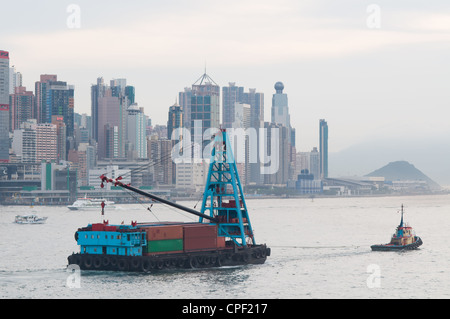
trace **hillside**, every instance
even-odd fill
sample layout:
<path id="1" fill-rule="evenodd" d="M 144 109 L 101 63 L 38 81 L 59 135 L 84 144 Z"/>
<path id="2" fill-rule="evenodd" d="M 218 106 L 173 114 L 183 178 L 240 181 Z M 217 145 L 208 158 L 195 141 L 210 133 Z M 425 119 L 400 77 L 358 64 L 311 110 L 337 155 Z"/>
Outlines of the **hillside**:
<path id="1" fill-rule="evenodd" d="M 405 161 L 395 161 L 397 162 L 392 162 L 383 167 L 372 172 L 365 176 L 378 176 L 385 177 L 386 181 L 407 180 L 417 180 L 426 181 L 431 189 L 441 189 L 440 185 L 435 182 L 419 170 L 413 165 Z"/>

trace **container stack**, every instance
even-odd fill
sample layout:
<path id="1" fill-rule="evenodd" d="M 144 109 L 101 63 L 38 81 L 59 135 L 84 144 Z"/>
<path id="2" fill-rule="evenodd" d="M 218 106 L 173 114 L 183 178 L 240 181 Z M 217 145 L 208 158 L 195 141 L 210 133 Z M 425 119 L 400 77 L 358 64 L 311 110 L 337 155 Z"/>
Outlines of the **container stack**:
<path id="1" fill-rule="evenodd" d="M 169 253 L 183 252 L 183 224 L 178 224 L 176 225 L 157 225 L 144 228 L 146 232 L 147 236 L 147 245 L 144 249 L 144 255 L 154 254 Z"/>

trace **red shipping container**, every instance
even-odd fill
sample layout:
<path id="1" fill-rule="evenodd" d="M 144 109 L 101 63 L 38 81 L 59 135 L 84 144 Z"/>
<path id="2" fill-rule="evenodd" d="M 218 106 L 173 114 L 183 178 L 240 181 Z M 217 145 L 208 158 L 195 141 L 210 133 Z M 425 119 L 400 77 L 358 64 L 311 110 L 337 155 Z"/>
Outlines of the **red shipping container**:
<path id="1" fill-rule="evenodd" d="M 209 237 L 217 237 L 217 225 L 215 225 L 198 223 L 196 224 L 192 224 L 184 225 L 184 238 Z"/>
<path id="2" fill-rule="evenodd" d="M 165 225 L 163 226 L 157 226 L 147 227 L 145 228 L 147 235 L 147 240 L 153 241 L 154 240 L 159 240 L 178 239 L 182 239 L 183 237 L 183 225 Z"/>
<path id="3" fill-rule="evenodd" d="M 184 250 L 187 251 L 201 250 L 210 249 L 217 249 L 217 226 L 215 225 L 198 223 L 196 224 L 190 224 L 184 226 L 184 236 L 183 240 L 184 244 Z"/>
<path id="4" fill-rule="evenodd" d="M 184 239 L 183 244 L 184 242 L 184 250 L 187 251 L 195 251 L 199 250 L 216 249 L 217 247 L 217 237 L 194 237 L 196 238 L 192 238 Z"/>

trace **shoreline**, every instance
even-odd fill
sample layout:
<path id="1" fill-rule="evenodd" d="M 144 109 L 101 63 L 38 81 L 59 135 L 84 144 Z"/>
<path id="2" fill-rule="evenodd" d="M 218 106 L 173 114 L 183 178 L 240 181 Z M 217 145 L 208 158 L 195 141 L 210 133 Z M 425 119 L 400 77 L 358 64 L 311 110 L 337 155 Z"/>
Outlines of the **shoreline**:
<path id="1" fill-rule="evenodd" d="M 446 191 L 427 193 L 413 193 L 403 194 L 399 193 L 391 194 L 374 194 L 352 195 L 345 195 L 341 196 L 331 195 L 314 194 L 306 195 L 291 195 L 287 196 L 265 195 L 256 195 L 248 194 L 244 197 L 246 201 L 252 200 L 267 199 L 306 199 L 311 200 L 327 198 L 343 198 L 361 198 L 384 197 L 403 197 L 426 196 L 450 195 L 450 190 L 444 190 Z M 40 207 L 47 206 L 55 207 L 53 206 L 64 207 L 69 205 L 67 203 L 48 205 L 50 204 L 28 203 L 0 203 L 0 206 L 6 207 L 9 206 L 35 207 L 34 206 Z M 179 201 L 198 201 L 198 198 L 194 197 L 180 197 L 170 199 L 176 202 Z M 114 204 L 121 205 L 128 205 L 143 204 L 140 202 L 117 202 Z"/>

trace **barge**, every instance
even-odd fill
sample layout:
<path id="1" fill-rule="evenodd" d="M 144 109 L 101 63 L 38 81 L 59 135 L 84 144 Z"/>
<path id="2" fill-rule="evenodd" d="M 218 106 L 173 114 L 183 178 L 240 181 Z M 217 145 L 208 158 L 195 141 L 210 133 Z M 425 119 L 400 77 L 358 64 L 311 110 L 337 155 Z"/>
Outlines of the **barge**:
<path id="1" fill-rule="evenodd" d="M 80 247 L 80 251 L 69 256 L 68 263 L 77 265 L 83 270 L 101 270 L 151 272 L 168 268 L 199 268 L 244 265 L 249 264 L 263 264 L 272 251 L 264 244 L 256 243 L 236 165 L 226 130 L 222 130 L 215 136 L 207 179 L 204 191 L 201 210 L 197 211 L 123 183 L 120 176 L 114 180 L 105 176 L 100 176 L 102 183 L 111 183 L 156 201 L 184 211 L 199 217 L 198 222 L 187 223 L 181 222 L 133 222 L 129 225 L 112 225 L 105 221 L 79 228 L 75 233 L 75 239 Z"/>

